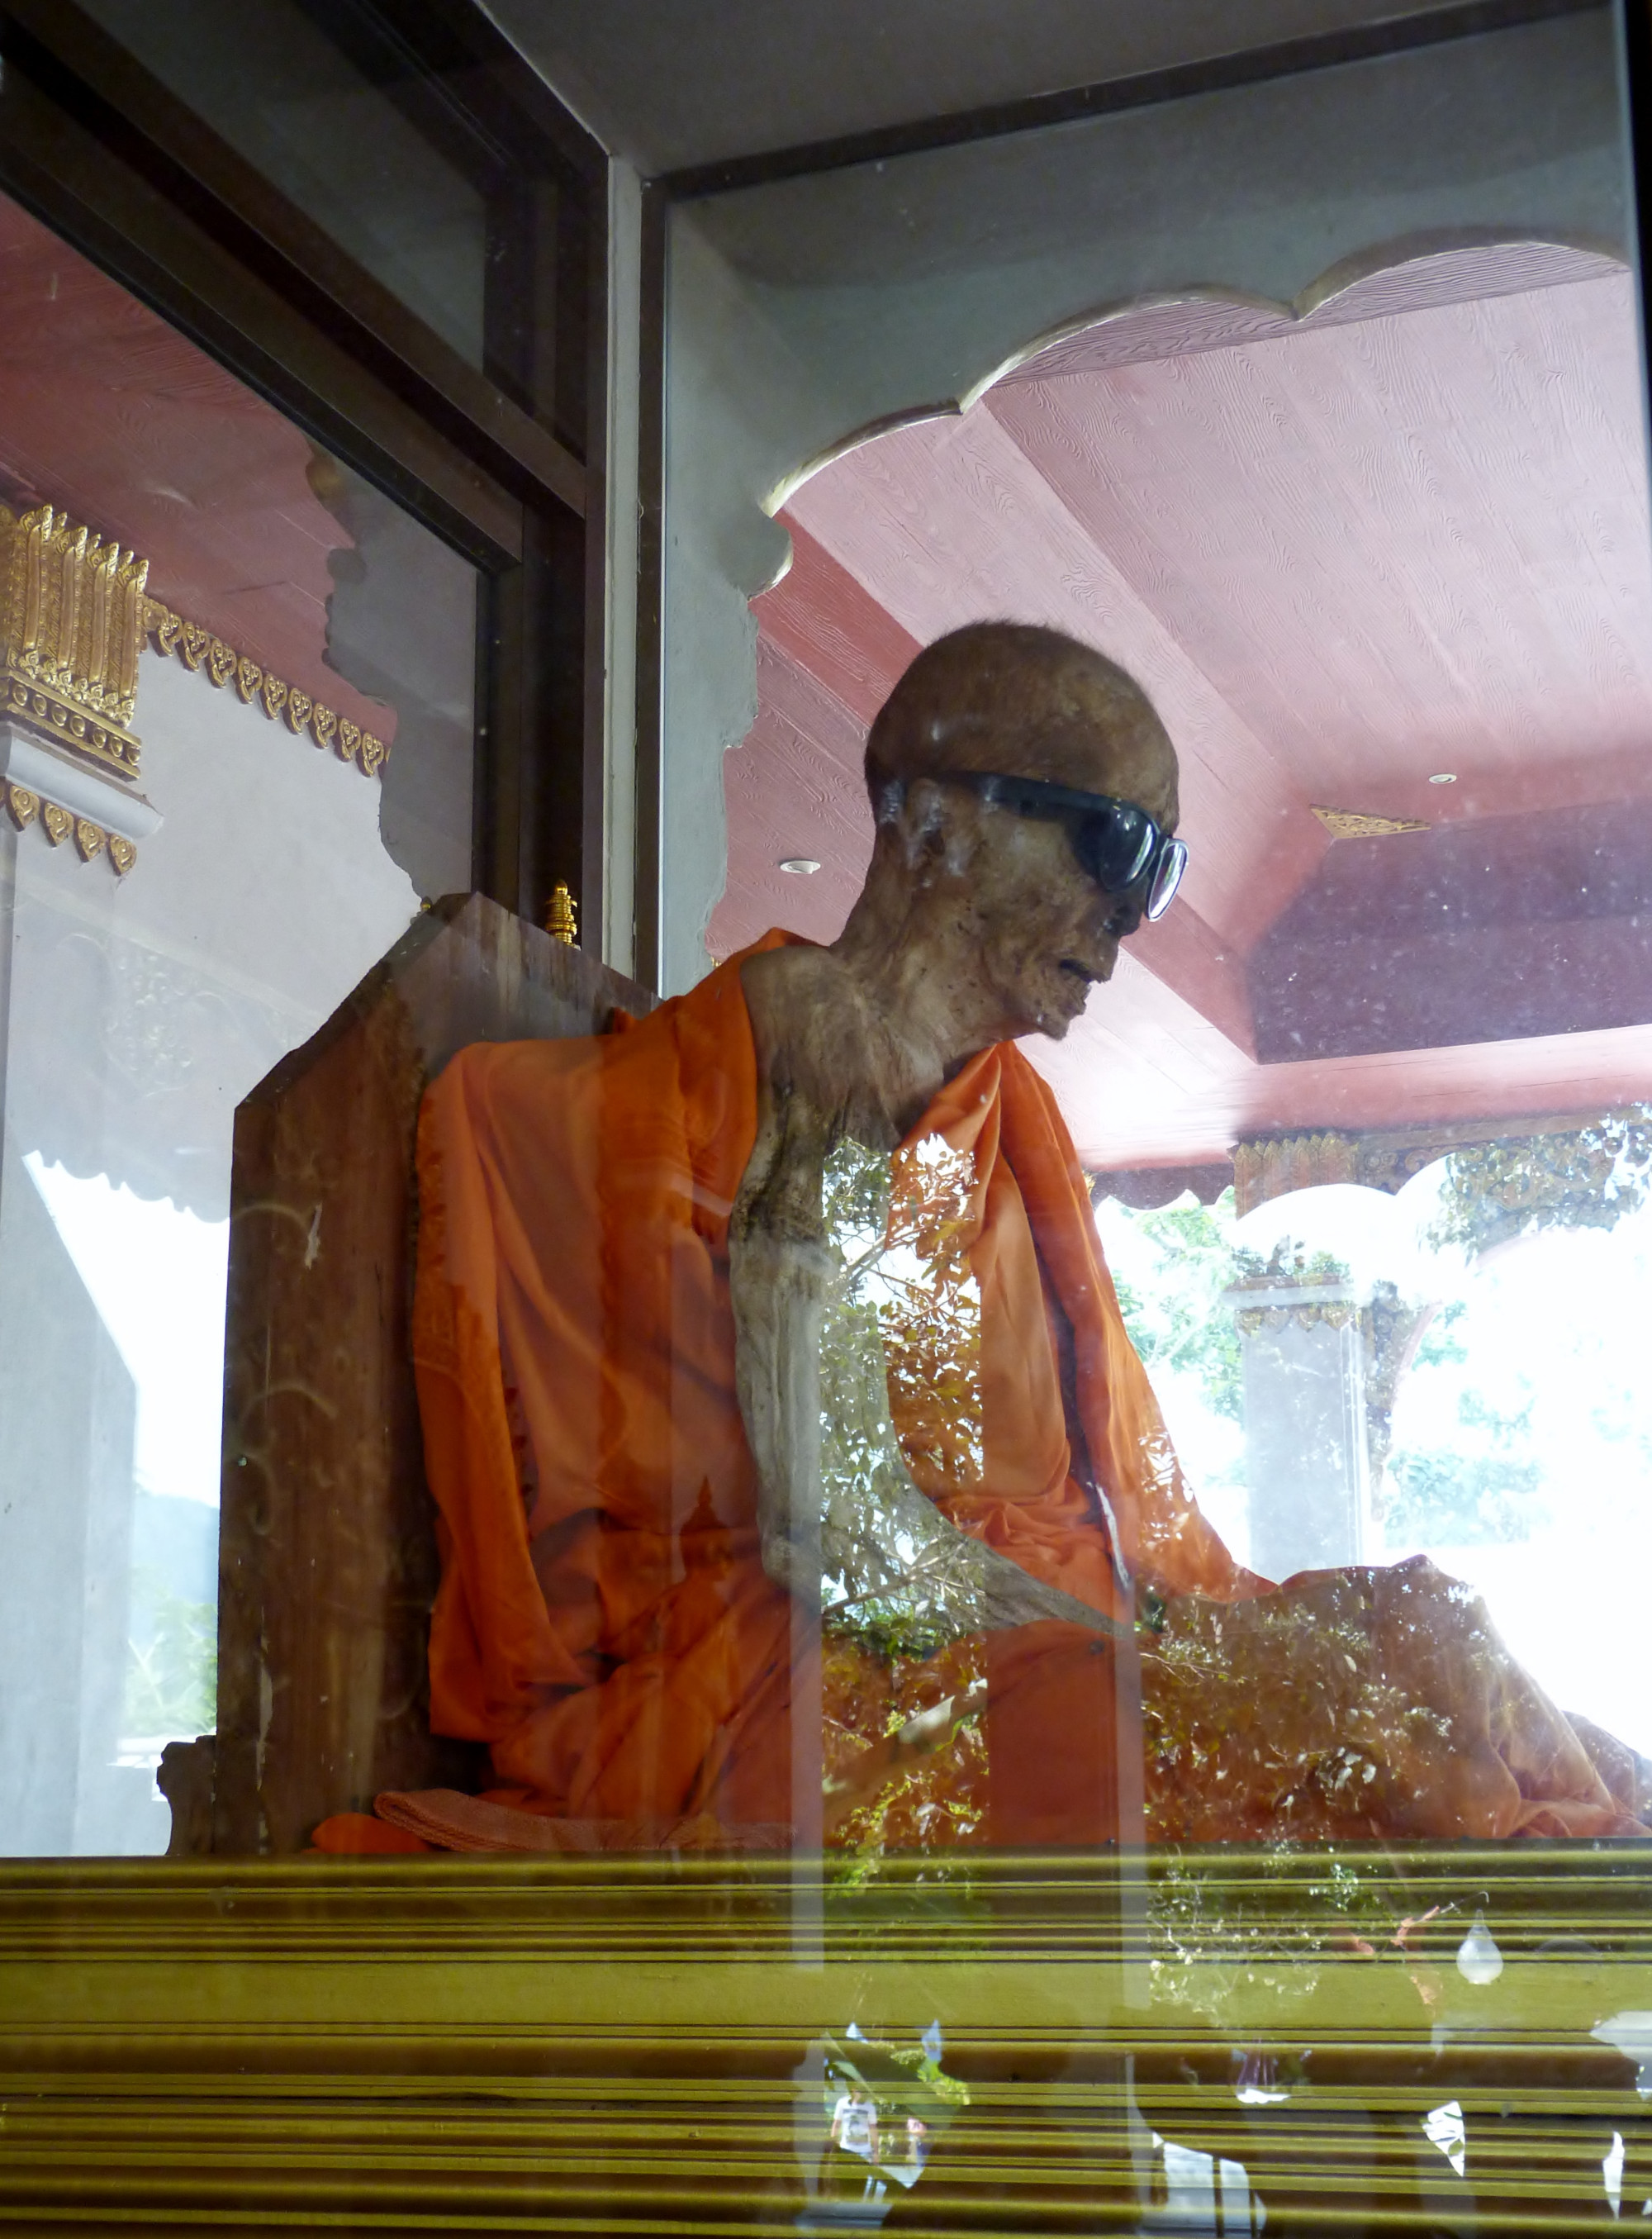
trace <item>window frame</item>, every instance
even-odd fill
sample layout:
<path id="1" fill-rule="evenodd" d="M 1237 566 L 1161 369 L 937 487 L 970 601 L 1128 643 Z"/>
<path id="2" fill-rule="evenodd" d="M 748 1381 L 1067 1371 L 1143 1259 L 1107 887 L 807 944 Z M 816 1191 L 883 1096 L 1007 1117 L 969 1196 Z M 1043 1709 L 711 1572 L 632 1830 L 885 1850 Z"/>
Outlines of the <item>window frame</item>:
<path id="1" fill-rule="evenodd" d="M 400 0 L 356 10 L 408 63 L 404 110 L 423 130 L 432 107 L 446 109 L 511 167 L 507 184 L 530 193 L 535 176 L 554 178 L 564 213 L 552 262 L 569 266 L 574 289 L 552 288 L 559 356 L 576 351 L 580 455 L 483 370 L 471 366 L 71 0 L 10 0 L 0 17 L 0 186 L 474 563 L 480 571 L 473 884 L 507 907 L 541 922 L 554 884 L 567 881 L 593 939 L 601 925 L 607 244 L 607 158 L 478 10 Z M 468 109 L 443 81 L 463 70 Z M 531 247 L 514 261 L 534 278 Z"/>

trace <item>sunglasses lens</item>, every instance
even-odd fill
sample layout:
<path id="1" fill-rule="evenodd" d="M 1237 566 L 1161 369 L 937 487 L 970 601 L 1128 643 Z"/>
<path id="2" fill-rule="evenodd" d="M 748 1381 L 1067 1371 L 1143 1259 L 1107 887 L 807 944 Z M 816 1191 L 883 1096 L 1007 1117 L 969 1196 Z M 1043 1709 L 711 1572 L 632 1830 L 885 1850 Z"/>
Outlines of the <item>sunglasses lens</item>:
<path id="1" fill-rule="evenodd" d="M 1174 897 L 1186 866 L 1188 853 L 1185 844 L 1178 839 L 1164 843 L 1153 874 L 1144 911 L 1147 920 L 1156 920 L 1164 915 Z"/>
<path id="2" fill-rule="evenodd" d="M 1109 894 L 1127 893 L 1141 879 L 1150 860 L 1156 835 L 1155 827 L 1144 812 L 1123 803 L 1085 819 L 1080 835 L 1079 855 L 1091 876 Z"/>

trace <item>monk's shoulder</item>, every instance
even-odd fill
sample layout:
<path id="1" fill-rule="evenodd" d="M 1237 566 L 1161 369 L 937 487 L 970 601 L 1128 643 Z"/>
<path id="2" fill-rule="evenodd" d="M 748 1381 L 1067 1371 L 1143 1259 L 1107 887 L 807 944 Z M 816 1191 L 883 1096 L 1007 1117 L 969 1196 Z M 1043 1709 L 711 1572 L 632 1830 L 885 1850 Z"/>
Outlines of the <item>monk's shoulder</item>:
<path id="1" fill-rule="evenodd" d="M 824 947 L 799 946 L 768 950 L 747 959 L 741 967 L 741 983 L 759 1050 L 788 1048 L 807 1037 L 812 1020 L 839 1015 L 855 1000 L 853 987 L 839 960 Z"/>
<path id="2" fill-rule="evenodd" d="M 844 1053 L 863 1029 L 859 998 L 849 973 L 829 949 L 799 947 L 767 951 L 747 960 L 741 968 L 741 983 L 750 1015 L 760 1072 L 770 1083 L 780 1083 L 828 1108 L 841 1098 Z"/>

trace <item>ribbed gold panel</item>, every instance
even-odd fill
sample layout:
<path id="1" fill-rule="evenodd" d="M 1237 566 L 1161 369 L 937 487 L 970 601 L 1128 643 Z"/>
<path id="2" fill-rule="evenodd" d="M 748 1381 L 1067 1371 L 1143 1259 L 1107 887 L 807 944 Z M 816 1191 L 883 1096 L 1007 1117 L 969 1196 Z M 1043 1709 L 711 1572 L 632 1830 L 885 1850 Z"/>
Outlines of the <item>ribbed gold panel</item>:
<path id="1" fill-rule="evenodd" d="M 1153 1857 L 1147 1865 L 1035 1857 L 907 1860 L 813 1870 L 782 1861 L 649 1860 L 0 1867 L 0 2226 L 17 2230 L 920 2233 L 1578 2232 L 1609 2222 L 1652 2228 L 1652 1857 L 1644 1847 L 1521 1845 L 1490 1850 Z M 925 2164 L 899 2174 L 830 2143 L 830 2105 L 844 2060 L 896 2078 L 930 2077 Z"/>

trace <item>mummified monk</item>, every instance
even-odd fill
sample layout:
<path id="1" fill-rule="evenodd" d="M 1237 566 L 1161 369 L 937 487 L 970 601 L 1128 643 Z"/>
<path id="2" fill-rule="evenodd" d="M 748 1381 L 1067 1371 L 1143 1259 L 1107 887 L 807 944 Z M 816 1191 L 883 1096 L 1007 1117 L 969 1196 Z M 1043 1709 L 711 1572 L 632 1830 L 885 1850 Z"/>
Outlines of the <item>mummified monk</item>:
<path id="1" fill-rule="evenodd" d="M 1167 903 L 1181 869 L 1175 753 L 1147 698 L 1118 667 L 1052 632 L 990 624 L 945 638 L 916 659 L 872 727 L 866 762 L 877 832 L 865 890 L 829 949 L 773 933 L 640 1024 L 594 1040 L 474 1046 L 430 1090 L 422 1120 L 416 1357 L 430 1483 L 441 1512 L 444 1574 L 430 1644 L 434 1724 L 489 1744 L 499 1786 L 486 1797 L 382 1797 L 377 1822 L 328 1822 L 322 1843 L 501 1848 L 826 1840 L 879 1813 L 892 1840 L 1090 1843 L 1141 1827 L 1120 1808 L 1141 1764 L 1148 1833 L 1184 1837 L 1641 1832 L 1637 1761 L 1556 1711 L 1507 1656 L 1477 1602 L 1425 1563 L 1303 1576 L 1277 1588 L 1237 1567 L 1184 1490 L 1106 1274 L 1076 1156 L 1050 1093 L 1013 1044 L 1066 1033 L 1136 926 Z M 821 1333 L 846 1292 L 825 1210 L 856 1146 L 891 1182 L 871 1217 L 905 1241 L 908 1312 L 885 1314 L 890 1373 L 857 1398 L 828 1346 L 831 1392 L 857 1422 L 822 1432 Z"/>

